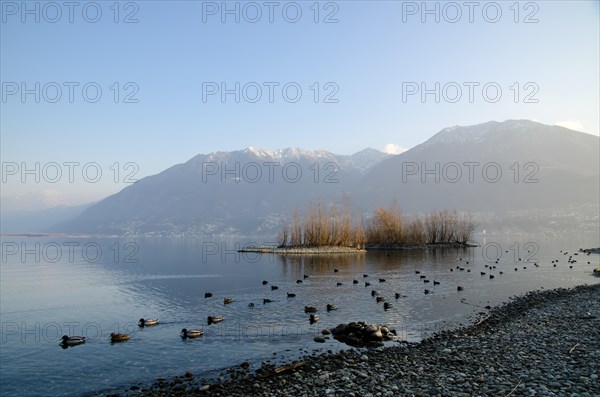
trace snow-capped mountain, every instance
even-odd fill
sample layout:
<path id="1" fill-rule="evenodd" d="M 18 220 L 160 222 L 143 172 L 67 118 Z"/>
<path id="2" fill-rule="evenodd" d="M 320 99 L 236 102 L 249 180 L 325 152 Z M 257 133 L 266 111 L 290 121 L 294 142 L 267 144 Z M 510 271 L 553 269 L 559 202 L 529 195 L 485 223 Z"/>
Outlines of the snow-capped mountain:
<path id="1" fill-rule="evenodd" d="M 284 218 L 288 218 L 294 208 L 303 209 L 312 202 L 340 202 L 349 195 L 355 206 L 367 214 L 378 205 L 388 206 L 395 199 L 405 212 L 426 212 L 442 208 L 491 214 L 497 218 L 504 211 L 527 213 L 534 211 L 565 209 L 570 215 L 575 207 L 588 206 L 597 217 L 600 198 L 600 141 L 598 137 L 556 126 L 550 126 L 526 120 L 511 120 L 503 122 L 490 122 L 473 126 L 445 128 L 424 143 L 399 155 L 390 156 L 369 148 L 350 156 L 340 156 L 323 150 L 315 151 L 293 148 L 271 150 L 253 147 L 238 151 L 203 154 L 140 181 L 90 207 L 73 221 L 54 227 L 52 231 L 76 233 L 123 234 L 153 234 L 168 235 L 185 233 L 231 235 L 276 235 Z M 542 216 L 537 221 L 543 223 L 549 221 Z"/>
<path id="2" fill-rule="evenodd" d="M 86 229 L 90 233 L 112 234 L 143 233 L 169 234 L 187 232 L 200 234 L 253 233 L 259 230 L 267 230 L 271 233 L 280 226 L 281 219 L 288 216 L 293 207 L 305 207 L 309 202 L 319 200 L 325 202 L 339 199 L 354 188 L 369 169 L 390 156 L 372 149 L 364 150 L 354 155 L 338 155 L 322 150 L 315 151 L 295 148 L 269 150 L 255 147 L 250 147 L 242 150 L 227 152 L 223 151 L 197 155 L 185 163 L 176 165 L 156 175 L 147 177 L 94 205 L 73 221 L 57 226 L 51 230 L 73 233 L 79 233 Z"/>

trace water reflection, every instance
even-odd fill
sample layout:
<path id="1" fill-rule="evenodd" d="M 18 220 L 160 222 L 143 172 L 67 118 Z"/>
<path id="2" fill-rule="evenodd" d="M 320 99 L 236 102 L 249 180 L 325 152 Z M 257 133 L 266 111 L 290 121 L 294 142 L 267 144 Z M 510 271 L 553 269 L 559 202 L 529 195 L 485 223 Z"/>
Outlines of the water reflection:
<path id="1" fill-rule="evenodd" d="M 495 305 L 514 295 L 540 288 L 564 287 L 597 281 L 588 275 L 598 265 L 598 256 L 587 257 L 570 269 L 560 250 L 576 251 L 579 247 L 597 245 L 596 240 L 567 242 L 543 241 L 532 248 L 527 242 L 492 245 L 489 241 L 477 248 L 444 248 L 420 251 L 381 251 L 347 255 L 262 255 L 237 253 L 236 248 L 244 243 L 195 239 L 68 239 L 67 243 L 80 243 L 73 260 L 49 261 L 22 260 L 15 256 L 1 264 L 2 355 L 0 364 L 3 392 L 10 394 L 45 395 L 72 395 L 177 374 L 189 369 L 199 376 L 245 361 L 257 364 L 270 357 L 293 356 L 299 352 L 319 348 L 336 350 L 346 347 L 334 341 L 315 346 L 313 339 L 324 328 L 331 328 L 343 322 L 362 321 L 389 324 L 405 340 L 417 340 L 438 331 L 456 328 L 489 305 Z M 63 334 L 88 336 L 88 341 L 76 349 L 61 350 L 57 342 Z M 96 261 L 88 261 L 81 250 L 90 242 L 97 244 L 104 254 Z M 182 328 L 203 330 L 204 336 L 193 340 L 182 340 L 179 335 Z M 110 332 L 128 332 L 132 339 L 120 344 L 110 344 Z M 136 323 L 140 317 L 161 319 L 156 327 L 139 328 Z M 318 307 L 319 321 L 311 325 L 304 306 Z M 73 367 L 86 376 L 85 385 L 71 382 Z M 224 322 L 207 326 L 207 316 L 224 316 Z M 373 290 L 386 300 L 377 303 Z M 326 311 L 327 304 L 338 306 L 338 310 Z M 223 304 L 226 297 L 234 298 L 231 304 Z M 384 310 L 384 301 L 394 305 Z M 556 268 L 551 261 L 561 260 Z M 531 266 L 534 258 L 540 267 Z M 49 241 L 37 238 L 41 245 Z M 214 295 L 205 299 L 207 291 Z"/>

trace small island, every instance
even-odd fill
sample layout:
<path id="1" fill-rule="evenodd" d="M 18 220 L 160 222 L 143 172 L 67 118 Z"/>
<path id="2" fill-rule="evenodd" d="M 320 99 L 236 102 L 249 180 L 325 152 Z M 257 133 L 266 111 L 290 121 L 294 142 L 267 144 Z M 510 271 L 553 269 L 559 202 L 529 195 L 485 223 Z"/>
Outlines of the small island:
<path id="1" fill-rule="evenodd" d="M 356 215 L 350 204 L 346 203 L 340 209 L 337 205 L 324 206 L 318 203 L 312 204 L 307 214 L 303 216 L 294 209 L 291 221 L 283 224 L 278 238 L 279 244 L 275 246 L 250 246 L 242 248 L 239 252 L 270 253 L 288 255 L 306 254 L 310 255 L 317 254 L 363 253 L 370 250 L 406 250 L 440 248 L 463 248 L 476 246 L 470 242 L 475 226 L 470 215 L 466 214 L 459 215 L 456 211 L 441 210 L 432 212 L 423 216 L 409 217 L 403 215 L 395 203 L 388 208 L 379 207 L 375 210 L 373 216 L 365 221 L 362 215 Z"/>

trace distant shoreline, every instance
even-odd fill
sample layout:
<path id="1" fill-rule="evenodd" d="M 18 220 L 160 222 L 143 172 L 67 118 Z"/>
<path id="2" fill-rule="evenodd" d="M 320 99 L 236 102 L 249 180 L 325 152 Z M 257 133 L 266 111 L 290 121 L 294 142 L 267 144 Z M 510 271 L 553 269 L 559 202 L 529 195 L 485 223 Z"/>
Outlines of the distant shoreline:
<path id="1" fill-rule="evenodd" d="M 474 244 L 452 243 L 436 243 L 434 244 L 412 245 L 366 245 L 360 248 L 356 247 L 323 246 L 311 247 L 300 247 L 296 246 L 286 247 L 264 246 L 250 246 L 242 248 L 237 252 L 246 253 L 263 253 L 267 254 L 294 255 L 332 254 L 349 253 L 347 254 L 362 253 L 370 251 L 401 250 L 420 250 L 442 248 L 461 248 L 478 247 Z"/>

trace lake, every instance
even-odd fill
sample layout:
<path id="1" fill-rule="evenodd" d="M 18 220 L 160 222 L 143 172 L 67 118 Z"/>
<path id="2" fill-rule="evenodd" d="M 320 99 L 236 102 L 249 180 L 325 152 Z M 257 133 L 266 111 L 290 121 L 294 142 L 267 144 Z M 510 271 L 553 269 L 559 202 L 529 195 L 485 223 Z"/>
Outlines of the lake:
<path id="1" fill-rule="evenodd" d="M 436 331 L 453 328 L 473 320 L 488 305 L 496 305 L 515 295 L 542 288 L 547 289 L 597 283 L 591 275 L 592 268 L 600 266 L 598 255 L 577 254 L 574 264 L 567 263 L 568 257 L 582 248 L 599 246 L 598 236 L 507 238 L 477 237 L 481 247 L 416 251 L 387 251 L 331 256 L 282 256 L 235 252 L 250 241 L 237 243 L 229 240 L 212 241 L 190 238 L 20 238 L 4 236 L 2 242 L 0 319 L 1 323 L 0 387 L 3 395 L 54 396 L 91 394 L 121 388 L 138 383 L 150 384 L 158 377 L 181 375 L 188 370 L 199 376 L 216 376 L 222 369 L 248 361 L 255 370 L 265 359 L 274 362 L 294 359 L 305 353 L 349 348 L 334 340 L 320 345 L 312 340 L 324 328 L 351 321 L 364 321 L 387 324 L 396 330 L 401 340 L 417 341 Z M 65 349 L 58 346 L 62 334 L 87 336 L 86 344 Z M 206 333 L 198 339 L 182 340 L 179 335 L 182 328 L 200 328 Z M 320 320 L 311 326 L 303 309 L 305 305 L 318 306 Z M 113 344 L 109 341 L 110 332 L 125 332 L 131 335 L 130 341 Z M 370 294 L 375 289 L 394 307 L 386 311 Z M 141 328 L 136 324 L 142 318 L 160 318 L 158 326 Z M 224 315 L 223 323 L 207 326 L 207 316 Z M 338 310 L 326 312 L 326 304 L 338 305 Z M 223 305 L 224 297 L 234 298 L 233 304 Z M 213 298 L 204 298 L 205 291 L 213 293 Z M 264 297 L 274 302 L 262 304 Z M 432 282 L 423 283 L 422 275 Z M 288 299 L 287 292 L 297 295 Z"/>

